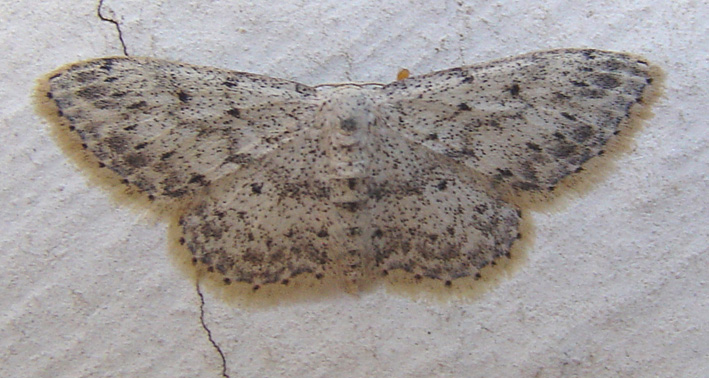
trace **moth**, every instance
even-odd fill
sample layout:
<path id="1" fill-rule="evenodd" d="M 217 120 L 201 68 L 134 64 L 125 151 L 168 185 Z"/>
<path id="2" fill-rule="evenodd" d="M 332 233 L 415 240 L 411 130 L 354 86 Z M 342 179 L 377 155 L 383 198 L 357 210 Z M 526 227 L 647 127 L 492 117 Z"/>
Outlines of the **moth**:
<path id="1" fill-rule="evenodd" d="M 605 146 L 644 115 L 659 93 L 662 71 L 639 56 L 591 49 L 561 49 L 534 53 L 405 78 L 385 85 L 350 83 L 314 86 L 266 76 L 147 58 L 121 57 L 94 59 L 64 66 L 40 79 L 36 92 L 39 111 L 51 122 L 58 141 L 94 175 L 111 178 L 130 196 L 148 201 L 153 210 L 176 217 L 179 227 L 178 242 L 191 252 L 194 262 L 220 274 L 226 283 L 241 282 L 253 285 L 286 284 L 299 275 L 332 276 L 356 287 L 399 269 L 418 279 L 431 278 L 450 286 L 456 278 L 479 275 L 480 270 L 508 252 L 519 236 L 520 207 L 508 198 L 522 192 L 545 193 L 603 151 Z"/>

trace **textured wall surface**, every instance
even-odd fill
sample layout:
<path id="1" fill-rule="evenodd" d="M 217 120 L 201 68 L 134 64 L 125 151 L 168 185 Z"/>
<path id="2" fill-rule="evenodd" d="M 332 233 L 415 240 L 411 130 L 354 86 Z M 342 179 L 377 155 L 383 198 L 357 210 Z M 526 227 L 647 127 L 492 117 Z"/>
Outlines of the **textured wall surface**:
<path id="1" fill-rule="evenodd" d="M 69 377 L 118 376 L 175 377 L 261 376 L 520 377 L 709 377 L 709 226 L 709 110 L 708 6 L 703 1 L 639 1 L 627 6 L 601 0 L 578 6 L 577 2 L 547 0 L 533 4 L 515 1 L 374 2 L 284 1 L 275 6 L 234 2 L 105 0 L 99 15 L 96 1 L 48 1 L 40 3 L 25 0 L 0 4 L 0 119 L 0 203 L 0 278 L 0 376 Z M 357 295 L 345 294 L 263 306 L 231 304 L 213 290 L 198 290 L 195 281 L 178 267 L 168 249 L 164 223 L 153 223 L 144 213 L 116 205 L 100 188 L 92 187 L 49 137 L 46 122 L 33 112 L 31 96 L 35 78 L 63 64 L 95 57 L 127 53 L 265 74 L 312 84 L 347 81 L 389 82 L 403 66 L 418 74 L 532 51 L 560 47 L 588 47 L 637 53 L 663 67 L 667 75 L 665 95 L 653 108 L 655 115 L 635 137 L 631 150 L 615 160 L 615 167 L 581 196 L 568 196 L 552 209 L 529 213 L 535 235 L 520 264 L 483 293 L 467 299 L 419 299 L 379 289 Z"/>

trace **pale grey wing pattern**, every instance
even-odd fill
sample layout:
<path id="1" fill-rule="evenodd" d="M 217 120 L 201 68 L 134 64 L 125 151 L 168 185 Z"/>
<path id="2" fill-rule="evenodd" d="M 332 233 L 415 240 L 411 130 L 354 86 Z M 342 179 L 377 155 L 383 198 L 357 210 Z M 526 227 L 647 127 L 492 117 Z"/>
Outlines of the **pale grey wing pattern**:
<path id="1" fill-rule="evenodd" d="M 151 200 L 169 200 L 185 196 L 236 170 L 287 142 L 302 129 L 311 123 L 312 115 L 308 100 L 316 97 L 315 89 L 290 81 L 251 74 L 145 58 L 105 58 L 76 63 L 60 68 L 40 80 L 37 95 L 43 112 L 53 120 L 60 138 L 78 136 L 81 146 L 98 160 L 98 164 L 118 174 L 126 184 L 131 184 L 148 195 Z"/>
<path id="2" fill-rule="evenodd" d="M 412 273 L 416 277 L 425 277 L 442 280 L 448 284 L 454 279 L 478 274 L 480 270 L 500 256 L 509 255 L 511 246 L 519 237 L 520 212 L 516 207 L 499 199 L 491 187 L 490 181 L 470 169 L 428 149 L 398 136 L 393 130 L 384 130 L 381 134 L 381 153 L 376 163 L 369 189 L 370 197 L 368 204 L 370 217 L 366 236 L 371 242 L 371 252 L 378 270 L 383 273 L 399 269 Z"/>
<path id="3" fill-rule="evenodd" d="M 661 71 L 641 58 L 626 54 L 606 51 L 569 49 L 546 51 L 480 64 L 440 71 L 395 82 L 380 88 L 384 103 L 381 108 L 387 125 L 397 130 L 408 139 L 472 168 L 499 183 L 505 183 L 514 189 L 535 191 L 551 189 L 563 178 L 579 169 L 586 160 L 603 153 L 604 146 L 639 114 L 641 109 L 657 96 L 662 76 Z"/>
<path id="4" fill-rule="evenodd" d="M 361 272 L 360 254 L 346 252 L 362 250 L 361 241 L 349 230 L 360 227 L 359 214 L 350 213 L 338 207 L 331 199 L 334 195 L 328 161 L 322 157 L 321 144 L 316 137 L 300 136 L 287 144 L 260 159 L 257 164 L 226 177 L 212 185 L 207 193 L 196 201 L 179 220 L 183 235 L 180 241 L 192 254 L 194 263 L 204 264 L 208 270 L 222 274 L 227 282 L 243 282 L 258 285 L 280 282 L 286 284 L 294 277 L 307 273 L 319 278 Z"/>

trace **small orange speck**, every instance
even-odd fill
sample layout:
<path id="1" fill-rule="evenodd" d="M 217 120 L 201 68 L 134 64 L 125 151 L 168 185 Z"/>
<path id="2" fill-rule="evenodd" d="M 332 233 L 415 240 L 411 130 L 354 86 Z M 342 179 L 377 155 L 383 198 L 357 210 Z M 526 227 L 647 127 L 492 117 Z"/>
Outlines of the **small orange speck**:
<path id="1" fill-rule="evenodd" d="M 409 70 L 404 68 L 399 71 L 397 75 L 397 81 L 406 79 L 407 78 L 410 76 L 410 72 Z"/>

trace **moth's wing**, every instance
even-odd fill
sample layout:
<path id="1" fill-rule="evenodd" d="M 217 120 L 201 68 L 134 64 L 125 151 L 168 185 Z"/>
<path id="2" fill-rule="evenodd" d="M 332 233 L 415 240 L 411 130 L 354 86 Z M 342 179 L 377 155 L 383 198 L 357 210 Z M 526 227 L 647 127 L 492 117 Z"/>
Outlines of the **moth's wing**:
<path id="1" fill-rule="evenodd" d="M 294 82 L 251 74 L 144 58 L 105 58 L 76 63 L 60 68 L 40 80 L 36 95 L 40 111 L 53 122 L 55 134 L 67 148 L 84 148 L 79 157 L 91 160 L 92 165 L 115 172 L 125 182 L 159 203 L 183 197 L 234 171 L 286 143 L 312 120 L 311 100 L 315 98 L 315 89 Z"/>
<path id="2" fill-rule="evenodd" d="M 381 88 L 385 104 L 382 108 L 387 124 L 411 140 L 476 170 L 498 183 L 508 183 L 512 189 L 537 191 L 551 189 L 564 177 L 576 171 L 587 160 L 602 153 L 605 145 L 637 116 L 643 108 L 658 96 L 662 72 L 641 58 L 621 53 L 592 50 L 552 50 L 432 73 L 395 82 Z"/>
<path id="3" fill-rule="evenodd" d="M 402 138 L 390 130 L 382 132 L 382 146 L 386 146 L 376 164 L 370 188 L 370 210 L 369 235 L 372 245 L 372 252 L 379 270 L 384 273 L 400 269 L 418 276 L 450 281 L 459 278 L 478 274 L 479 270 L 501 256 L 509 256 L 510 248 L 519 236 L 520 213 L 516 207 L 499 199 L 491 186 L 491 181 L 447 157 L 443 156 Z"/>
<path id="4" fill-rule="evenodd" d="M 348 275 L 361 271 L 360 255 L 345 252 L 361 249 L 357 237 L 347 231 L 359 224 L 356 214 L 349 214 L 336 206 L 331 199 L 334 189 L 331 184 L 329 161 L 323 159 L 321 145 L 316 138 L 301 136 L 259 160 L 258 164 L 228 176 L 216 183 L 188 209 L 179 221 L 182 233 L 181 243 L 193 254 L 193 262 L 206 265 L 209 270 L 222 274 L 227 282 L 243 282 L 259 285 L 282 282 L 286 283 L 292 278 L 305 273 L 313 274 L 316 278 Z"/>

